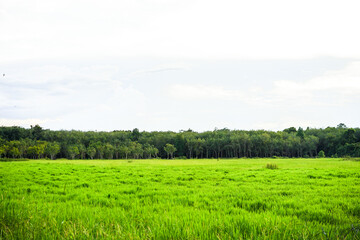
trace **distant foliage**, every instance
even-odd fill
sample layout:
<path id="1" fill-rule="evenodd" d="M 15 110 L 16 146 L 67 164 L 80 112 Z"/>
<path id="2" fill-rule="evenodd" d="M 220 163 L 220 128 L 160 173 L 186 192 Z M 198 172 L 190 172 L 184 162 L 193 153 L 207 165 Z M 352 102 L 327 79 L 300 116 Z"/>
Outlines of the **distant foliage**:
<path id="1" fill-rule="evenodd" d="M 208 159 L 229 158 L 267 158 L 271 157 L 286 158 L 311 158 L 329 156 L 336 157 L 360 157 L 360 128 L 347 128 L 345 124 L 340 123 L 337 127 L 329 127 L 324 129 L 300 128 L 291 127 L 280 131 L 251 130 L 251 131 L 220 129 L 198 133 L 191 130 L 176 132 L 169 131 L 165 132 L 148 132 L 137 129 L 125 131 L 99 132 L 90 131 L 86 132 L 78 131 L 53 131 L 44 129 L 37 125 L 27 129 L 19 127 L 0 127 L 0 158 L 29 158 L 33 159 L 44 158 L 54 159 L 58 158 L 81 159 L 131 159 L 172 158 L 204 158 Z M 324 156 L 320 154 L 323 150 Z"/>

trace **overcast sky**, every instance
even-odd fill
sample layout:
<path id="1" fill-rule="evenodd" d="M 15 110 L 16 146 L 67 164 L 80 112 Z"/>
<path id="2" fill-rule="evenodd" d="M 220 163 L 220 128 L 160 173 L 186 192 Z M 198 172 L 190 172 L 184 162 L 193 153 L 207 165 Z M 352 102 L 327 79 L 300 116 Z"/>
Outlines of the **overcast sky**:
<path id="1" fill-rule="evenodd" d="M 360 2 L 344 0 L 258 1 L 221 0 L 123 0 L 119 1 L 65 0 L 60 1 L 38 0 L 0 0 L 0 125 L 9 126 L 16 125 L 29 128 L 30 124 L 40 124 L 43 128 L 58 129 L 101 130 L 107 131 L 138 128 L 142 130 L 173 130 L 190 129 L 204 131 L 216 128 L 281 130 L 288 127 L 326 127 L 344 123 L 351 127 L 360 127 L 360 32 L 358 28 L 360 20 Z"/>

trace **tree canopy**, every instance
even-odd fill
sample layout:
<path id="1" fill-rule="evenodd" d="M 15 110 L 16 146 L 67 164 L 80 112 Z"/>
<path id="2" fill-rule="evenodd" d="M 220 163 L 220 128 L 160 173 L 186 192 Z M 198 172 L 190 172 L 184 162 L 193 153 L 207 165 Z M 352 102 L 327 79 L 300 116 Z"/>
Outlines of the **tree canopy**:
<path id="1" fill-rule="evenodd" d="M 162 158 L 174 157 L 189 158 L 214 158 L 271 157 L 275 156 L 284 157 L 313 157 L 322 156 L 322 152 L 328 157 L 346 156 L 355 157 L 360 157 L 360 128 L 347 128 L 345 124 L 340 123 L 337 127 L 328 127 L 324 129 L 309 128 L 305 129 L 292 127 L 279 131 L 251 130 L 252 131 L 221 129 L 216 129 L 212 131 L 200 132 L 189 130 L 177 132 L 168 131 L 164 132 L 158 131 L 149 132 L 136 129 L 129 131 L 124 130 L 108 132 L 102 132 L 66 130 L 56 131 L 44 129 L 37 125 L 28 129 L 20 127 L 0 127 L 0 157 L 15 158 L 47 158 L 92 159 L 149 158 L 157 157 Z"/>

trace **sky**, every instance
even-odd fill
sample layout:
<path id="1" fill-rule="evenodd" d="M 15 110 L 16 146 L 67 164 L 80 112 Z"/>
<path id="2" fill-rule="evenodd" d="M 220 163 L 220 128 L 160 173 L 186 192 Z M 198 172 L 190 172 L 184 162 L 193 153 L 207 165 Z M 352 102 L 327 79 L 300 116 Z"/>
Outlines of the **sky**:
<path id="1" fill-rule="evenodd" d="M 48 129 L 113 131 L 137 129 L 149 131 L 176 131 L 190 129 L 204 131 L 224 128 L 248 130 L 252 129 L 281 130 L 292 126 L 322 128 L 343 123 L 350 127 L 360 127 L 360 34 L 358 30 L 360 2 L 351 0 L 334 1 L 330 0 L 274 1 L 256 0 L 251 1 L 227 0 L 123 0 L 119 1 L 65 0 L 59 1 L 31 0 L 0 0 L 0 126 L 20 126 L 28 128 L 36 124 Z"/>

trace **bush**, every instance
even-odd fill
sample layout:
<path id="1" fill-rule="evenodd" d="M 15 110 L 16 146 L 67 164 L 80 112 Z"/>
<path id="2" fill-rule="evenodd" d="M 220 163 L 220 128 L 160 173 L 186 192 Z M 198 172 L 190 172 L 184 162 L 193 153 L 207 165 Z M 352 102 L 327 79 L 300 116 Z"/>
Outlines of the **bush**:
<path id="1" fill-rule="evenodd" d="M 322 150 L 318 153 L 318 157 L 321 158 L 325 158 L 325 154 L 323 150 Z"/>
<path id="2" fill-rule="evenodd" d="M 278 166 L 276 164 L 268 163 L 266 166 L 266 168 L 271 169 L 278 169 Z"/>

